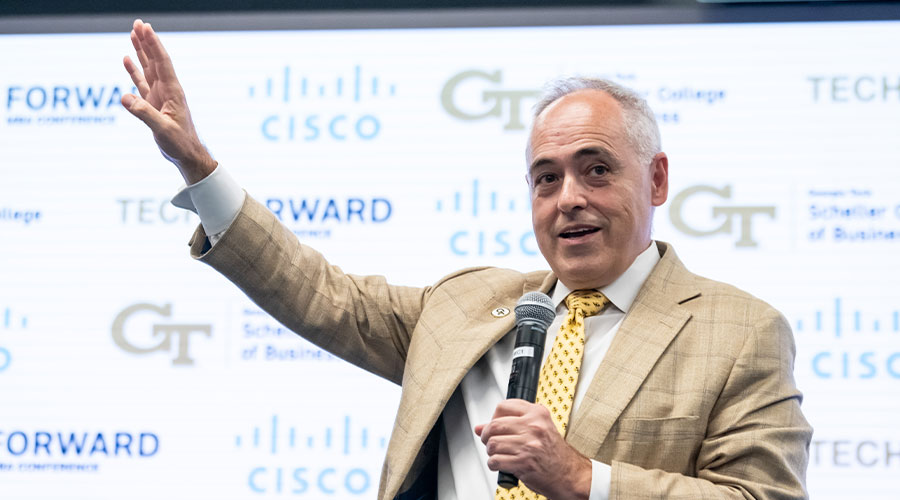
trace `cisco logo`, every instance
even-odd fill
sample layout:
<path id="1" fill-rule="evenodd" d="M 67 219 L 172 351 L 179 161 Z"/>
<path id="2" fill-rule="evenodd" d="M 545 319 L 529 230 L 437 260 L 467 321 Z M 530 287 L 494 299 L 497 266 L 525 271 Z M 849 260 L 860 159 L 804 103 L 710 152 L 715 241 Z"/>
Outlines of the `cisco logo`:
<path id="1" fill-rule="evenodd" d="M 815 378 L 826 380 L 848 380 L 887 379 L 900 380 L 900 351 L 896 350 L 896 340 L 900 338 L 900 311 L 867 311 L 847 306 L 841 297 L 835 297 L 828 306 L 818 308 L 797 318 L 794 323 L 794 329 L 798 336 L 810 341 L 820 340 L 827 341 L 829 348 L 815 351 L 810 357 L 808 367 Z"/>
<path id="2" fill-rule="evenodd" d="M 397 92 L 396 84 L 384 80 L 376 74 L 365 71 L 362 66 L 357 65 L 342 73 L 309 75 L 297 71 L 290 66 L 285 66 L 277 76 L 267 77 L 263 83 L 249 86 L 248 97 L 269 112 L 263 116 L 260 122 L 260 134 L 266 141 L 275 142 L 352 141 L 366 142 L 376 139 L 382 131 L 381 121 L 368 104 L 374 101 L 394 98 Z M 316 112 L 310 109 L 314 103 L 327 103 L 330 111 Z"/>
<path id="3" fill-rule="evenodd" d="M 309 495 L 315 499 L 323 495 L 347 495 L 371 497 L 377 484 L 380 462 L 387 444 L 386 435 L 355 425 L 350 416 L 345 416 L 337 425 L 311 429 L 283 425 L 278 416 L 274 414 L 266 425 L 254 427 L 249 433 L 236 435 L 234 443 L 236 451 L 259 457 L 259 462 L 251 466 L 247 475 L 247 488 L 255 494 L 289 495 Z"/>
<path id="4" fill-rule="evenodd" d="M 508 193 L 490 188 L 485 188 L 477 177 L 465 188 L 453 192 L 449 197 L 436 200 L 435 211 L 441 216 L 449 217 L 459 222 L 449 233 L 447 242 L 450 252 L 454 255 L 462 257 L 475 256 L 490 256 L 499 257 L 516 255 L 535 256 L 539 254 L 536 239 L 530 224 L 530 198 L 524 188 Z M 497 220 L 516 220 L 517 218 L 529 222 L 521 229 L 496 225 Z"/>
<path id="5" fill-rule="evenodd" d="M 5 307 L 3 310 L 2 316 L 0 316 L 0 326 L 4 330 L 9 330 L 18 329 L 23 330 L 28 327 L 28 317 L 15 311 L 9 307 Z"/>
<path id="6" fill-rule="evenodd" d="M 24 315 L 20 314 L 9 307 L 5 307 L 0 318 L 0 332 L 9 331 L 25 331 L 28 327 L 28 317 Z M 12 363 L 12 353 L 6 348 L 0 345 L 0 374 L 6 371 Z"/>

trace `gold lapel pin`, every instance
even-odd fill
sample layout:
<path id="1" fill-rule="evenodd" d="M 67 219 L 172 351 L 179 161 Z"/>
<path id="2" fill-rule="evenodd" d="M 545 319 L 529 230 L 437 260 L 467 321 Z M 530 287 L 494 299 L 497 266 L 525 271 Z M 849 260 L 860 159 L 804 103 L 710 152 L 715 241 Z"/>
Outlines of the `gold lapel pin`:
<path id="1" fill-rule="evenodd" d="M 503 307 L 498 307 L 491 312 L 492 316 L 496 318 L 501 318 L 505 317 L 510 314 L 510 309 Z"/>

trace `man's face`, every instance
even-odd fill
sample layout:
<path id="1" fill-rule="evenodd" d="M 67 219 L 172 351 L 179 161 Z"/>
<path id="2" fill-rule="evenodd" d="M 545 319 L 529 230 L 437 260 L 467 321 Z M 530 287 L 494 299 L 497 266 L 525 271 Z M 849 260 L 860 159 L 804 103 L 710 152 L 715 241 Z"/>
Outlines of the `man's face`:
<path id="1" fill-rule="evenodd" d="M 530 142 L 528 179 L 531 192 L 533 225 L 539 248 L 558 278 L 570 289 L 600 288 L 617 279 L 650 244 L 650 231 L 653 207 L 661 205 L 667 198 L 667 158 L 663 153 L 657 154 L 649 165 L 642 163 L 625 130 L 623 114 L 619 103 L 603 91 L 585 90 L 570 94 L 554 102 L 535 119 Z"/>

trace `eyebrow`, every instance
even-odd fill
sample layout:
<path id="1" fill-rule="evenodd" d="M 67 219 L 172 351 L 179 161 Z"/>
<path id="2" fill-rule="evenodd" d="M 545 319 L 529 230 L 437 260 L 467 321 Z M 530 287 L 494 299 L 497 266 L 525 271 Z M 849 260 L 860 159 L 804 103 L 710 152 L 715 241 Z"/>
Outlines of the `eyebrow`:
<path id="1" fill-rule="evenodd" d="M 611 162 L 615 160 L 615 156 L 611 152 L 604 148 L 600 147 L 587 147 L 578 150 L 572 155 L 575 160 L 592 157 L 598 157 Z M 529 170 L 529 174 L 539 167 L 554 163 L 553 159 L 541 158 L 530 165 Z"/>

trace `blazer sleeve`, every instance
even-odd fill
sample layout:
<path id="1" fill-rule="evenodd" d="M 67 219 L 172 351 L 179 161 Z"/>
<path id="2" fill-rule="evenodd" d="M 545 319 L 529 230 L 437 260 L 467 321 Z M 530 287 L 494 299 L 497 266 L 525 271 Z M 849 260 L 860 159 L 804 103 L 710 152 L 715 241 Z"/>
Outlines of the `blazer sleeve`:
<path id="1" fill-rule="evenodd" d="M 343 359 L 396 383 L 400 383 L 411 336 L 430 291 L 426 288 L 391 286 L 383 276 L 357 276 L 343 273 L 340 268 L 329 264 L 320 253 L 305 245 L 268 210 L 248 195 L 239 214 L 217 243 L 211 248 L 202 226 L 198 227 L 190 243 L 192 257 L 210 265 L 234 283 L 252 300 L 285 326 L 324 349 Z"/>
<path id="2" fill-rule="evenodd" d="M 805 476 L 812 430 L 800 411 L 801 395 L 794 384 L 793 367 L 795 348 L 791 331 L 785 319 L 772 308 L 756 323 L 747 337 L 710 414 L 706 431 L 697 453 L 695 477 L 655 469 L 649 470 L 627 463 L 613 460 L 610 500 L 661 498 L 678 499 L 806 499 Z"/>

